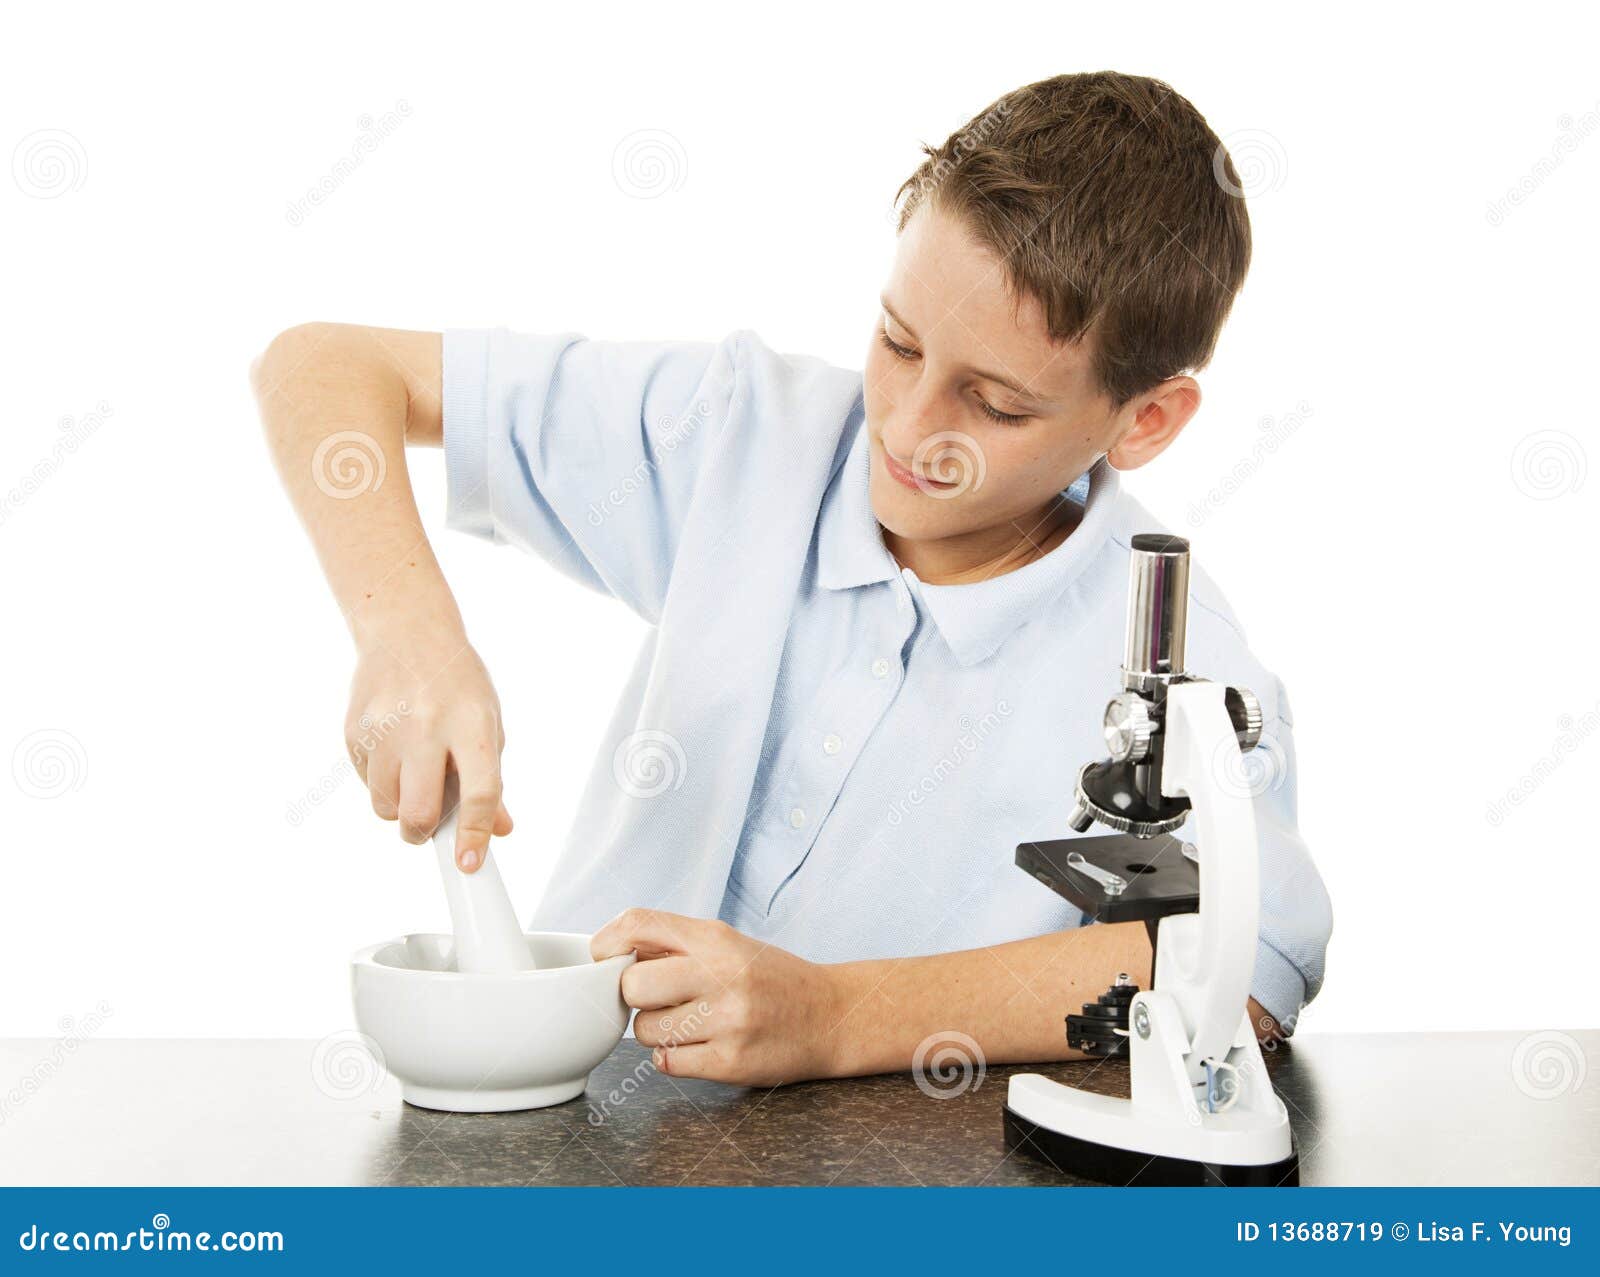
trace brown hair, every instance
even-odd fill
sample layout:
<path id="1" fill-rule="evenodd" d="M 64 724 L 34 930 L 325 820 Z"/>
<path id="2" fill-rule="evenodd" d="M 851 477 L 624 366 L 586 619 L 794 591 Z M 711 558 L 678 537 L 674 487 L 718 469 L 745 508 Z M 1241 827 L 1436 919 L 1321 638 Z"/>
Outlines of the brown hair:
<path id="1" fill-rule="evenodd" d="M 1228 152 L 1193 105 L 1161 81 L 1112 72 L 1060 75 L 1017 89 L 995 101 L 937 147 L 922 146 L 927 157 L 896 195 L 901 230 L 921 205 L 930 202 L 957 216 L 1003 260 L 1012 293 L 1040 300 L 1052 340 L 1073 342 L 1093 337 L 1095 370 L 1105 391 L 1118 406 L 1169 377 L 1205 366 L 1248 268 L 1252 241 L 1240 184 Z"/>

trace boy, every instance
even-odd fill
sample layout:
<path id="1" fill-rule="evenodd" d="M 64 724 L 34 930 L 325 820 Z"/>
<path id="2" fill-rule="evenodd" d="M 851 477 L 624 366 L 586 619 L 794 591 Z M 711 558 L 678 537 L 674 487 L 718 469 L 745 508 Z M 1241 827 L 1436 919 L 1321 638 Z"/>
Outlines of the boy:
<path id="1" fill-rule="evenodd" d="M 1103 753 L 1099 717 L 1121 650 L 1129 537 L 1157 525 L 1119 486 L 1118 474 L 1159 457 L 1197 411 L 1202 368 L 1249 265 L 1250 231 L 1230 159 L 1194 107 L 1159 81 L 1102 72 L 1052 78 L 1005 95 L 929 155 L 900 192 L 900 240 L 862 375 L 770 351 L 750 332 L 713 343 L 594 343 L 574 334 L 418 333 L 317 324 L 288 330 L 258 360 L 253 376 L 276 463 L 353 631 L 358 657 L 346 736 L 377 813 L 418 843 L 438 824 L 446 772 L 461 777 L 458 863 L 471 872 L 512 821 L 501 795 L 501 710 L 420 525 L 403 463 L 405 445 L 445 447 L 451 526 L 528 550 L 628 605 L 652 625 L 534 926 L 592 931 L 595 956 L 638 950 L 621 987 L 662 1070 L 755 1085 L 906 1069 L 938 1034 L 964 1033 L 991 1063 L 1068 1059 L 1061 1018 L 1127 972 L 1147 988 L 1152 953 L 1142 924 L 1095 925 L 1013 865 L 1018 842 L 1065 835 L 1075 767 Z M 1320 985 L 1331 914 L 1321 881 L 1296 831 L 1290 710 L 1279 681 L 1255 662 L 1216 587 L 1196 574 L 1188 635 L 1191 667 L 1258 693 L 1266 773 L 1250 781 L 1263 840 L 1261 933 L 1249 1012 L 1262 1038 L 1285 1034 Z M 382 720 L 404 701 L 411 711 L 367 752 L 358 723 Z"/>

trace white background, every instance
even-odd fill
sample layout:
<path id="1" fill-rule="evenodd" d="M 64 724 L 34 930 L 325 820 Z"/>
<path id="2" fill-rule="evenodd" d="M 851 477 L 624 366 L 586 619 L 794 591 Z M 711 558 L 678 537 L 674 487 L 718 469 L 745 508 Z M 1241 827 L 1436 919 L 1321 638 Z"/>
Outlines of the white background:
<path id="1" fill-rule="evenodd" d="M 749 326 L 774 346 L 858 367 L 892 249 L 891 197 L 920 154 L 1005 90 L 1063 71 L 1113 67 L 1168 79 L 1233 147 L 1251 194 L 1256 264 L 1205 385 L 1203 412 L 1173 452 L 1131 483 L 1229 593 L 1260 656 L 1286 678 L 1297 717 L 1304 829 L 1335 901 L 1327 983 L 1300 1030 L 1595 1026 L 1593 919 L 1600 878 L 1595 819 L 1600 700 L 1593 562 L 1600 477 L 1591 475 L 1600 96 L 1594 17 L 1525 5 L 1487 17 L 1348 6 L 1318 24 L 1284 11 L 1041 5 L 551 6 L 277 4 L 248 11 L 26 8 L 9 13 L 0 85 L 0 152 L 37 162 L 1 178 L 0 563 L 4 581 L 0 769 L 0 1035 L 44 1034 L 106 1002 L 111 1035 L 321 1035 L 349 1023 L 344 962 L 358 945 L 446 921 L 430 851 L 403 846 L 346 774 L 340 731 L 352 651 L 266 458 L 246 381 L 247 364 L 280 327 L 315 318 L 423 328 L 497 324 L 616 337 L 712 338 Z M 640 628 L 622 608 L 559 580 L 537 563 L 450 534 L 438 549 L 505 704 L 509 801 L 520 826 L 498 855 L 524 913 L 542 886 Z M 616 175 L 617 149 L 642 129 L 668 134 L 665 184 Z M 443 531 L 440 458 L 412 460 L 425 515 Z M 288 210 L 355 152 L 361 161 L 297 219 Z"/>

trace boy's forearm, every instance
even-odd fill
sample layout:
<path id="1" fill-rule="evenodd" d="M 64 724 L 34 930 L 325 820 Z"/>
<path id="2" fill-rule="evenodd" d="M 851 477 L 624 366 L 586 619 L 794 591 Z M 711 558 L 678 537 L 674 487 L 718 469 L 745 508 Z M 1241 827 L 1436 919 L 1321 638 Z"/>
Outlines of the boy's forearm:
<path id="1" fill-rule="evenodd" d="M 976 1040 L 988 1065 L 1084 1058 L 1066 1045 L 1064 1016 L 1098 997 L 1124 971 L 1143 989 L 1151 986 L 1153 954 L 1143 922 L 1094 925 L 985 948 L 916 958 L 845 963 L 832 968 L 847 1008 L 833 1033 L 834 1076 L 855 1076 L 911 1068 L 918 1046 L 931 1036 L 955 1030 Z M 1276 1034 L 1271 1018 L 1251 999 L 1248 1007 L 1259 1038 Z"/>
<path id="2" fill-rule="evenodd" d="M 252 368 L 252 379 L 272 457 L 291 501 L 314 544 L 325 575 L 359 645 L 402 631 L 456 635 L 462 631 L 461 617 L 424 532 L 410 483 L 404 454 L 410 426 L 414 443 L 437 435 L 437 390 L 429 387 L 429 334 L 395 334 L 386 342 L 373 330 L 313 323 L 281 333 Z M 431 394 L 433 406 L 416 401 Z"/>
<path id="3" fill-rule="evenodd" d="M 835 1031 L 836 1075 L 849 1076 L 908 1069 L 920 1044 L 931 1035 L 955 1030 L 976 1040 L 987 1063 L 995 1064 L 1076 1058 L 1065 1042 L 1064 1014 L 1101 995 L 1122 971 L 1142 987 L 1149 987 L 1152 951 L 1143 922 L 1094 925 L 984 948 L 909 959 L 890 959 L 841 964 L 835 968 L 849 1008 Z"/>

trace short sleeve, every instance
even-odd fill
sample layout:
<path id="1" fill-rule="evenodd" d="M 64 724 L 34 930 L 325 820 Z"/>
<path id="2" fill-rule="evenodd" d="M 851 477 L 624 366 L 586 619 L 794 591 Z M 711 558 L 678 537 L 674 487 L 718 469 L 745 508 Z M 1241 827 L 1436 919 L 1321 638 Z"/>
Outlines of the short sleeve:
<path id="1" fill-rule="evenodd" d="M 577 334 L 527 335 L 498 330 L 449 330 L 443 336 L 443 423 L 450 527 L 531 552 L 583 584 L 614 595 L 650 622 L 658 621 L 674 568 L 678 546 L 705 459 L 729 419 L 740 364 L 737 334 L 719 343 L 593 341 Z"/>

